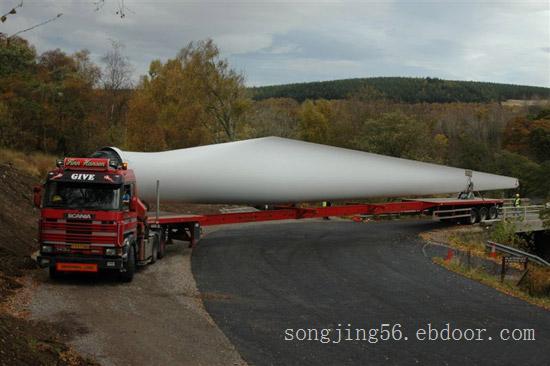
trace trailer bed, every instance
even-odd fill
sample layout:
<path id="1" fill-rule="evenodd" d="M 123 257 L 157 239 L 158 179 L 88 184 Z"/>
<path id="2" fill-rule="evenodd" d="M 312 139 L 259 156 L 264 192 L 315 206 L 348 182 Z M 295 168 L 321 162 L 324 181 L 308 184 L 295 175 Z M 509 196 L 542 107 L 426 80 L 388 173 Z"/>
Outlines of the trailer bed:
<path id="1" fill-rule="evenodd" d="M 153 225 L 168 225 L 188 223 L 197 223 L 202 226 L 219 225 L 263 221 L 327 217 L 335 216 L 374 215 L 408 213 L 422 213 L 428 210 L 441 209 L 457 207 L 474 207 L 496 205 L 502 205 L 503 199 L 485 199 L 479 198 L 463 200 L 451 198 L 426 198 L 424 199 L 406 199 L 402 201 L 370 204 L 351 204 L 328 207 L 312 207 L 304 208 L 292 206 L 279 206 L 271 210 L 198 215 L 190 214 L 160 213 L 157 219 L 156 215 L 148 217 L 148 222 Z"/>

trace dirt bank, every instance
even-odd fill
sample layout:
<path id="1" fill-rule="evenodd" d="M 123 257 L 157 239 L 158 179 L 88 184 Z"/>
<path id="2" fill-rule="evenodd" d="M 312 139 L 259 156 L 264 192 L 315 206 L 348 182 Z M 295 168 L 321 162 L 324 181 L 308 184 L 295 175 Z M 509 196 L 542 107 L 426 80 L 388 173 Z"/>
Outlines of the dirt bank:
<path id="1" fill-rule="evenodd" d="M 0 164 L 0 271 L 9 276 L 20 276 L 22 269 L 35 268 L 35 264 L 30 258 L 30 254 L 37 249 L 36 232 L 36 221 L 38 217 L 38 211 L 32 205 L 32 186 L 39 180 L 5 164 Z"/>
<path id="2" fill-rule="evenodd" d="M 21 310 L 21 303 L 28 297 L 30 289 L 25 287 L 25 276 L 37 266 L 30 256 L 37 248 L 36 236 L 38 212 L 32 205 L 32 186 L 39 180 L 7 164 L 0 164 L 0 365 L 94 365 L 93 361 L 82 358 L 65 343 L 71 338 L 71 331 L 60 324 L 29 320 L 26 313 Z"/>

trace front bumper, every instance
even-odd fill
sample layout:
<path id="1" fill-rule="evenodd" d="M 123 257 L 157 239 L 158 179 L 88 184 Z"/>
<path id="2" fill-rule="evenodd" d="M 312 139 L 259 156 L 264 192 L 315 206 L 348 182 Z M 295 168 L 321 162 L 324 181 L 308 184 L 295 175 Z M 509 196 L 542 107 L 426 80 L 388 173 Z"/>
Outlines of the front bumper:
<path id="1" fill-rule="evenodd" d="M 60 263 L 67 264 L 96 264 L 99 271 L 100 270 L 122 270 L 124 267 L 124 258 L 119 257 L 85 256 L 87 257 L 64 255 L 51 255 L 43 254 L 37 257 L 37 262 L 41 268 L 56 268 L 56 264 Z"/>

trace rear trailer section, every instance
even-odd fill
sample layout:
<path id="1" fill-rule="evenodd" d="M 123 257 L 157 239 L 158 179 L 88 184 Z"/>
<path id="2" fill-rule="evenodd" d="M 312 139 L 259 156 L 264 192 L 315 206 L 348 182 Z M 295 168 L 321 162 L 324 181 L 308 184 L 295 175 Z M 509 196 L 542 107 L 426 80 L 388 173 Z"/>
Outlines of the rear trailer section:
<path id="1" fill-rule="evenodd" d="M 322 218 L 329 217 L 361 216 L 366 217 L 389 214 L 423 214 L 431 216 L 434 220 L 443 221 L 454 221 L 467 224 L 496 219 L 498 215 L 498 209 L 503 205 L 503 200 L 497 199 L 471 199 L 467 200 L 455 199 L 408 199 L 403 201 L 395 202 L 368 204 L 349 204 L 337 206 L 314 207 L 278 206 L 270 210 L 202 215 L 182 215 L 172 214 L 155 216 L 148 219 L 150 225 L 157 228 L 161 232 L 163 242 L 170 243 L 173 239 L 187 241 L 189 242 L 190 247 L 194 247 L 200 239 L 202 226 L 225 225 L 252 222 Z"/>
<path id="2" fill-rule="evenodd" d="M 444 199 L 427 199 L 423 202 L 431 202 L 437 204 L 437 205 L 429 209 L 426 213 L 432 216 L 433 219 L 437 221 L 446 221 L 459 222 L 465 224 L 471 224 L 488 221 L 493 221 L 497 219 L 499 214 L 499 210 L 503 204 L 503 200 L 497 199 L 476 199 L 466 200 Z"/>

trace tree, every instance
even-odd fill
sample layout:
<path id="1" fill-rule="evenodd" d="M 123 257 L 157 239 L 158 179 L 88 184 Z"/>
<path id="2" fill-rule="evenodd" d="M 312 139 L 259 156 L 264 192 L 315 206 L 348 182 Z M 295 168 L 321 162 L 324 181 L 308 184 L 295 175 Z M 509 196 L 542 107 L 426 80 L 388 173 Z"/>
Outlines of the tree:
<path id="1" fill-rule="evenodd" d="M 506 150 L 501 150 L 495 154 L 494 161 L 488 166 L 483 167 L 481 170 L 490 171 L 497 174 L 519 178 L 520 186 L 519 188 L 522 196 L 526 196 L 534 194 L 539 194 L 539 187 L 544 181 L 539 178 L 541 170 L 540 166 L 527 158 L 519 154 L 510 152 Z"/>
<path id="2" fill-rule="evenodd" d="M 251 136 L 246 137 L 255 137 L 276 136 L 290 138 L 298 138 L 298 116 L 299 105 L 295 100 L 288 98 L 279 98 L 277 99 L 268 99 L 253 103 L 248 113 L 247 120 L 249 125 L 252 130 Z"/>
<path id="3" fill-rule="evenodd" d="M 400 112 L 384 113 L 380 118 L 374 119 L 370 119 L 364 122 L 358 144 L 361 149 L 375 153 L 418 160 L 431 161 L 433 157 L 432 133 L 429 124 L 410 117 Z"/>
<path id="4" fill-rule="evenodd" d="M 59 152 L 64 154 L 77 153 L 87 153 L 96 147 L 92 145 L 98 132 L 90 123 L 89 117 L 95 106 L 95 93 L 93 89 L 94 78 L 98 71 L 88 58 L 86 51 L 81 51 L 74 55 L 68 55 L 59 50 L 43 52 L 38 61 L 38 75 L 41 82 L 41 86 L 37 101 L 41 108 L 41 115 L 39 119 L 41 125 L 39 130 L 42 134 L 40 149 L 47 152 Z"/>
<path id="5" fill-rule="evenodd" d="M 550 120 L 547 128 L 541 127 L 537 127 L 532 130 L 529 137 L 529 144 L 533 157 L 539 162 L 550 161 Z"/>
<path id="6" fill-rule="evenodd" d="M 104 89 L 110 91 L 116 91 L 131 88 L 132 86 L 132 77 L 133 69 L 131 64 L 128 59 L 123 53 L 125 47 L 122 43 L 115 40 L 110 40 L 111 44 L 111 49 L 101 59 L 104 64 L 103 83 Z"/>
<path id="7" fill-rule="evenodd" d="M 329 124 L 330 106 L 329 101 L 321 100 L 314 102 L 310 100 L 306 100 L 302 105 L 298 114 L 299 124 L 299 134 L 301 138 L 306 141 L 320 143 L 326 143 L 328 139 Z"/>
<path id="8" fill-rule="evenodd" d="M 121 42 L 110 40 L 111 44 L 111 48 L 102 58 L 104 69 L 102 75 L 102 80 L 104 92 L 103 104 L 107 119 L 109 123 L 110 139 L 118 145 L 125 145 L 127 134 L 127 128 L 126 124 L 129 95 L 129 91 L 132 87 L 132 80 L 133 68 L 127 57 L 123 54 L 124 46 Z"/>
<path id="9" fill-rule="evenodd" d="M 15 36 L 8 45 L 4 38 L 0 37 L 0 144 L 11 148 L 30 149 L 34 148 L 37 140 L 35 134 L 37 127 L 36 122 L 39 118 L 37 105 L 33 101 L 33 90 L 38 84 L 36 77 L 36 51 L 27 41 Z"/>
<path id="10" fill-rule="evenodd" d="M 244 127 L 244 119 L 251 100 L 246 96 L 242 76 L 230 68 L 226 60 L 220 59 L 218 50 L 211 40 L 190 44 L 179 52 L 176 58 L 167 60 L 164 64 L 158 60 L 151 62 L 148 76 L 143 77 L 132 100 L 129 121 L 132 127 L 130 133 L 130 146 L 146 146 L 153 149 L 150 143 L 141 140 L 148 138 L 139 134 L 142 128 L 161 128 L 162 133 L 155 134 L 156 146 L 170 148 L 178 148 L 237 139 Z M 151 112 L 145 113 L 143 104 L 148 103 Z"/>
<path id="11" fill-rule="evenodd" d="M 550 118 L 547 117 L 549 112 L 543 109 L 538 115 L 530 118 L 526 116 L 518 117 L 509 122 L 504 132 L 504 145 L 507 150 L 528 156 L 540 162 L 550 159 Z"/>
<path id="12" fill-rule="evenodd" d="M 90 60 L 90 51 L 86 49 L 78 51 L 73 54 L 74 59 L 76 64 L 76 71 L 80 78 L 90 85 L 92 87 L 96 87 L 100 81 L 102 76 L 101 69 L 95 64 Z"/>
<path id="13" fill-rule="evenodd" d="M 195 43 L 191 42 L 178 53 L 178 59 L 188 71 L 198 78 L 197 84 L 204 94 L 206 112 L 210 118 L 203 122 L 206 127 L 212 130 L 217 141 L 225 140 L 219 134 L 221 128 L 227 140 L 232 141 L 236 139 L 239 126 L 242 122 L 246 112 L 250 106 L 250 102 L 246 95 L 244 84 L 244 76 L 229 67 L 227 60 L 221 59 L 219 50 L 212 40 L 208 40 Z"/>
<path id="14" fill-rule="evenodd" d="M 28 72 L 32 71 L 36 63 L 36 50 L 24 39 L 17 37 L 12 38 L 8 44 L 5 37 L 0 34 L 0 78 L 3 78 L 16 75 L 23 72 Z"/>
<path id="15" fill-rule="evenodd" d="M 350 94 L 348 98 L 364 102 L 369 101 L 384 99 L 385 95 L 380 90 L 373 86 L 365 83 L 365 84 L 361 85 L 358 90 Z"/>

